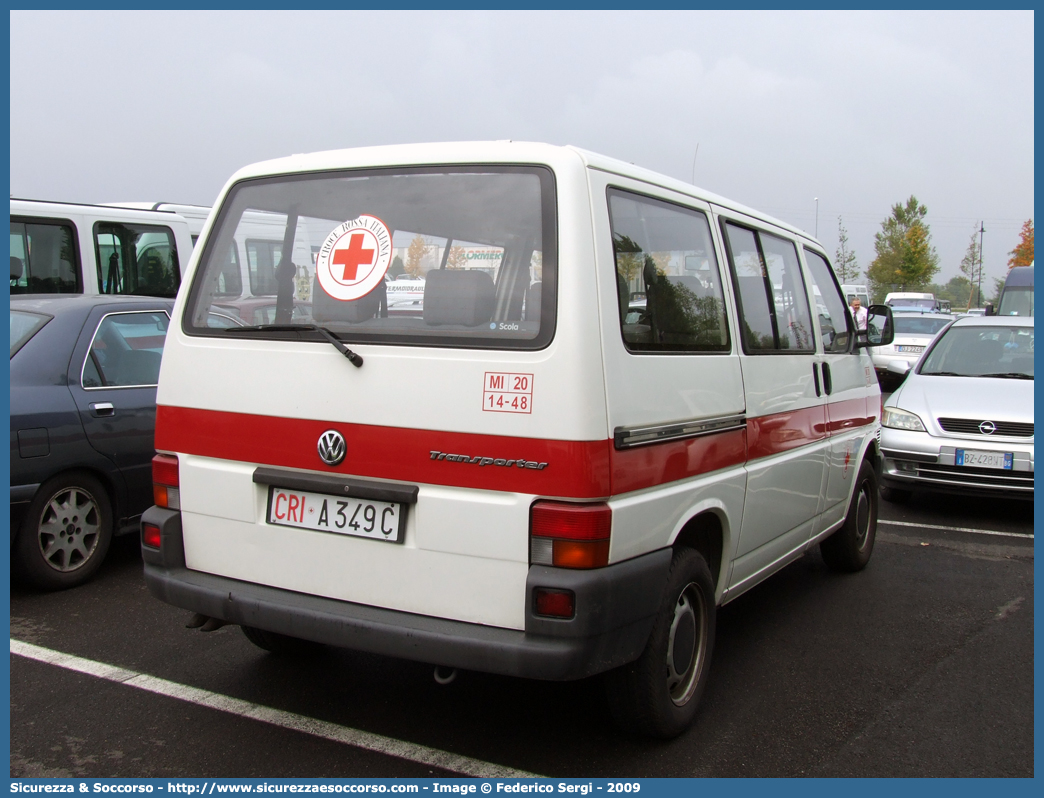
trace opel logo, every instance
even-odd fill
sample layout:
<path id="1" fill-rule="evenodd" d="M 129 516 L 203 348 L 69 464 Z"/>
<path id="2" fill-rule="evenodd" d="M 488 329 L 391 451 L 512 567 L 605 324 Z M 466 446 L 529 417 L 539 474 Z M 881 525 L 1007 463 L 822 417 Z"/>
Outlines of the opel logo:
<path id="1" fill-rule="evenodd" d="M 993 434 L 996 430 L 996 425 L 991 421 L 987 420 L 980 423 L 978 428 L 981 433 L 987 435 Z"/>
<path id="2" fill-rule="evenodd" d="M 346 453 L 346 444 L 342 434 L 334 430 L 328 430 L 321 435 L 319 439 L 317 448 L 319 456 L 324 463 L 330 466 L 337 466 L 344 460 Z"/>

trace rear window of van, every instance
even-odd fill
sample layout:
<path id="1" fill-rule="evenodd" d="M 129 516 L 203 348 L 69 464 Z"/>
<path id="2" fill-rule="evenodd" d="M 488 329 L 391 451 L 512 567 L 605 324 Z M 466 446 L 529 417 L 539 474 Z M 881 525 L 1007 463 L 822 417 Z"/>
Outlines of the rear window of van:
<path id="1" fill-rule="evenodd" d="M 223 204 L 193 280 L 183 327 L 187 333 L 218 337 L 257 336 L 281 339 L 320 334 L 285 327 L 304 323 L 321 326 L 345 341 L 461 347 L 533 349 L 545 347 L 554 334 L 557 263 L 555 190 L 551 171 L 543 167 L 482 165 L 328 172 L 246 180 L 234 186 Z M 274 305 L 271 324 L 221 329 L 208 325 L 208 314 L 256 306 L 263 295 Z M 242 262 L 229 255 L 237 250 L 248 254 Z M 228 292 L 232 286 L 241 287 L 237 296 Z"/>

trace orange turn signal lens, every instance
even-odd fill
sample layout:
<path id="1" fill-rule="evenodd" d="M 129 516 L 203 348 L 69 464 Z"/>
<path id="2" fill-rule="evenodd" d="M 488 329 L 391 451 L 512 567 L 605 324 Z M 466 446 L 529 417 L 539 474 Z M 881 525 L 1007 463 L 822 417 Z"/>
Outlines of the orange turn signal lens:
<path id="1" fill-rule="evenodd" d="M 602 567 L 608 565 L 609 557 L 609 540 L 587 541 L 553 540 L 552 565 L 556 567 L 579 569 L 586 569 Z"/>

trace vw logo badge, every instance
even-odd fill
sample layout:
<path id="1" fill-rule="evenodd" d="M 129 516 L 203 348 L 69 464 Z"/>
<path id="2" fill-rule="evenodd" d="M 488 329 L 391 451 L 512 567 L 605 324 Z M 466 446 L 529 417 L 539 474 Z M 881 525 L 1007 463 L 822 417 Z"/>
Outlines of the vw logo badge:
<path id="1" fill-rule="evenodd" d="M 987 420 L 982 422 L 981 422 L 978 428 L 981 433 L 987 435 L 993 434 L 996 430 L 996 425 L 991 421 Z"/>
<path id="2" fill-rule="evenodd" d="M 338 432 L 334 430 L 328 430 L 321 435 L 318 441 L 317 451 L 322 461 L 329 466 L 337 466 L 344 460 L 346 453 L 346 443 L 342 435 Z"/>

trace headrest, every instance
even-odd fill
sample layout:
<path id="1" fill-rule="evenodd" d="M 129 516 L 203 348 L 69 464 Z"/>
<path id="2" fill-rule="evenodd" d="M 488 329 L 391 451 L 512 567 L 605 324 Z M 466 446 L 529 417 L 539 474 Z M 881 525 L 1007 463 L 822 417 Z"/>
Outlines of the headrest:
<path id="1" fill-rule="evenodd" d="M 24 269 L 23 260 L 15 256 L 10 256 L 11 273 L 9 278 L 12 280 L 16 280 L 22 277 Z"/>
<path id="2" fill-rule="evenodd" d="M 429 325 L 447 324 L 473 326 L 489 322 L 493 312 L 495 300 L 495 287 L 492 279 L 486 272 L 474 270 L 434 269 L 426 273 L 423 315 L 425 323 Z"/>
<path id="3" fill-rule="evenodd" d="M 334 299 L 324 290 L 316 279 L 313 283 L 312 298 L 312 319 L 319 324 L 334 321 L 357 323 L 372 319 L 378 312 L 382 298 L 386 296 L 386 289 L 383 280 L 370 293 L 356 300 L 344 301 Z"/>

